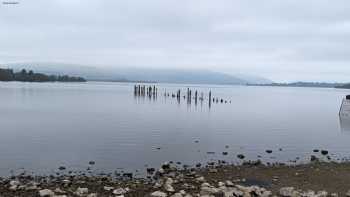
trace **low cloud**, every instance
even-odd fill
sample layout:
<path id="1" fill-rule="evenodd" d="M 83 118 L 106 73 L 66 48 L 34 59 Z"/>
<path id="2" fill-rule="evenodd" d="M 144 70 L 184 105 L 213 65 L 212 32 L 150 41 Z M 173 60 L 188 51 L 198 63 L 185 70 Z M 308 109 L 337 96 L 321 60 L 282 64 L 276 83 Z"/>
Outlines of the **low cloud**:
<path id="1" fill-rule="evenodd" d="M 259 1 L 259 0 L 222 1 L 200 0 L 172 0 L 168 1 L 156 0 L 143 1 L 137 0 L 120 1 L 98 0 L 19 0 L 17 5 L 0 5 L 0 63 L 17 62 L 61 62 L 92 65 L 104 67 L 115 67 L 134 66 L 141 67 L 206 69 L 230 73 L 242 73 L 260 75 L 278 81 L 312 80 L 325 81 L 350 81 L 347 77 L 350 73 L 350 12 L 350 2 L 345 0 L 334 1 L 318 0 L 303 1 L 289 0 L 282 1 L 278 0 Z"/>

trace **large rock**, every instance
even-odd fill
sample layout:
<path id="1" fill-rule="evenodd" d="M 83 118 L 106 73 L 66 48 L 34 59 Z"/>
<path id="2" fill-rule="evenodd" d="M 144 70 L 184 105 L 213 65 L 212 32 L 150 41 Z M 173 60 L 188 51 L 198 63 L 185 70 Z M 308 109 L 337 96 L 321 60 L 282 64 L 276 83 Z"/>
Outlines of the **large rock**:
<path id="1" fill-rule="evenodd" d="M 9 187 L 10 190 L 15 191 L 19 188 L 18 187 L 17 185 L 13 185 Z"/>
<path id="2" fill-rule="evenodd" d="M 346 197 L 350 197 L 350 190 L 348 190 L 346 194 Z"/>
<path id="3" fill-rule="evenodd" d="M 118 195 L 122 195 L 127 193 L 127 190 L 123 188 L 120 188 L 113 190 L 113 194 Z"/>
<path id="4" fill-rule="evenodd" d="M 202 176 L 195 179 L 197 180 L 195 181 L 200 182 L 205 182 L 205 178 Z"/>
<path id="5" fill-rule="evenodd" d="M 10 186 L 9 189 L 15 191 L 17 190 L 20 185 L 20 182 L 18 181 L 12 180 L 11 182 L 10 180 L 10 184 L 9 182 Z"/>
<path id="6" fill-rule="evenodd" d="M 89 190 L 87 189 L 89 188 L 82 188 L 78 187 L 75 193 L 79 196 L 87 195 Z"/>
<path id="7" fill-rule="evenodd" d="M 208 187 L 204 186 L 206 187 L 201 187 L 200 194 L 203 195 L 209 195 L 216 194 L 220 192 L 219 189 L 212 187 Z"/>
<path id="8" fill-rule="evenodd" d="M 11 180 L 9 184 L 12 186 L 16 185 L 16 186 L 20 185 L 20 182 L 15 180 L 12 180 L 12 182 Z"/>
<path id="9" fill-rule="evenodd" d="M 211 187 L 211 185 L 209 183 L 205 182 L 206 183 L 202 183 L 201 186 L 202 187 Z"/>
<path id="10" fill-rule="evenodd" d="M 163 192 L 159 191 L 156 191 L 152 193 L 149 195 L 152 197 L 167 197 L 167 194 Z"/>
<path id="11" fill-rule="evenodd" d="M 226 197 L 241 196 L 245 195 L 244 194 L 244 193 L 236 188 L 229 187 L 229 188 L 222 189 L 221 191 L 223 192 L 223 196 Z"/>
<path id="12" fill-rule="evenodd" d="M 319 197 L 327 197 L 328 196 L 328 192 L 324 191 L 321 191 L 317 192 L 316 196 Z"/>
<path id="13" fill-rule="evenodd" d="M 182 197 L 184 196 L 180 193 L 176 193 L 171 196 L 172 197 Z"/>
<path id="14" fill-rule="evenodd" d="M 221 182 L 218 182 L 218 187 L 222 187 L 225 186 L 225 183 Z"/>
<path id="15" fill-rule="evenodd" d="M 104 186 L 104 190 L 106 191 L 110 191 L 114 190 L 114 187 L 108 186 Z"/>
<path id="16" fill-rule="evenodd" d="M 47 189 L 44 189 L 39 191 L 39 196 L 42 197 L 52 197 L 56 194 L 51 190 Z"/>
<path id="17" fill-rule="evenodd" d="M 226 183 L 225 181 L 226 186 L 231 187 L 235 186 L 234 185 L 232 181 L 227 180 Z"/>
<path id="18" fill-rule="evenodd" d="M 279 191 L 280 196 L 285 197 L 295 197 L 299 196 L 299 192 L 294 189 L 294 187 L 282 187 Z"/>
<path id="19" fill-rule="evenodd" d="M 29 191 L 36 190 L 39 188 L 35 185 L 30 185 L 32 186 L 27 186 L 26 185 L 25 190 Z"/>
<path id="20" fill-rule="evenodd" d="M 172 185 L 168 184 L 164 184 L 164 189 L 168 192 L 174 192 L 175 190 Z"/>
<path id="21" fill-rule="evenodd" d="M 174 183 L 174 180 L 171 178 L 167 178 L 165 184 L 170 184 L 170 185 Z"/>
<path id="22" fill-rule="evenodd" d="M 168 192 L 175 192 L 175 190 L 172 185 L 174 181 L 172 180 L 174 179 L 168 178 L 167 179 L 164 185 L 164 189 Z"/>
<path id="23" fill-rule="evenodd" d="M 67 193 L 59 188 L 56 188 L 54 191 L 56 193 L 63 194 Z"/>

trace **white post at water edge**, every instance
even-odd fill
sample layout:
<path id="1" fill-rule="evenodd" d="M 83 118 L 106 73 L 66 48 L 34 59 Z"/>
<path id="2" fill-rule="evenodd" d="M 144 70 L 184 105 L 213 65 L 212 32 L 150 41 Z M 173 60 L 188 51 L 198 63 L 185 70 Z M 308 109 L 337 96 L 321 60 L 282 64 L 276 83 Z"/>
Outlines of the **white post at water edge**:
<path id="1" fill-rule="evenodd" d="M 339 112 L 339 116 L 344 117 L 350 117 L 350 96 L 348 96 L 344 99 L 343 99 Z"/>

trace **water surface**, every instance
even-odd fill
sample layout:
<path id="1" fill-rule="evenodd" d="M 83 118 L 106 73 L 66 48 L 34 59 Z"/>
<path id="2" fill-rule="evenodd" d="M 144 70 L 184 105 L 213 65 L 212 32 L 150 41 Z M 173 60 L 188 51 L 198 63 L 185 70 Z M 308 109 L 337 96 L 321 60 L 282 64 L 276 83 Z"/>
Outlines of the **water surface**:
<path id="1" fill-rule="evenodd" d="M 249 159 L 258 159 L 259 154 L 264 161 L 278 161 L 285 162 L 299 157 L 305 162 L 315 148 L 328 150 L 335 159 L 349 156 L 350 144 L 350 133 L 341 129 L 338 113 L 342 98 L 350 92 L 347 90 L 322 88 L 260 87 L 205 85 L 157 84 L 160 93 L 156 99 L 133 97 L 133 84 L 123 83 L 100 83 L 96 82 L 80 83 L 34 83 L 2 82 L 0 86 L 0 126 L 0 175 L 8 175 L 13 170 L 24 169 L 38 173 L 52 172 L 62 165 L 72 169 L 85 169 L 91 160 L 96 161 L 95 170 L 112 171 L 119 168 L 127 170 L 144 169 L 146 165 L 157 167 L 164 161 L 178 161 L 190 165 L 200 162 L 221 159 L 231 162 L 238 162 L 236 154 L 244 154 Z M 178 103 L 176 99 L 163 96 L 164 91 L 171 92 L 180 88 L 184 91 L 188 87 L 205 93 L 205 101 L 189 104 L 183 99 Z M 213 103 L 210 109 L 206 98 L 210 89 L 213 95 L 232 101 L 226 104 Z M 265 153 L 266 149 L 274 150 L 272 154 Z M 223 151 L 228 152 L 227 156 L 221 155 Z M 217 154 L 206 154 L 213 151 Z"/>

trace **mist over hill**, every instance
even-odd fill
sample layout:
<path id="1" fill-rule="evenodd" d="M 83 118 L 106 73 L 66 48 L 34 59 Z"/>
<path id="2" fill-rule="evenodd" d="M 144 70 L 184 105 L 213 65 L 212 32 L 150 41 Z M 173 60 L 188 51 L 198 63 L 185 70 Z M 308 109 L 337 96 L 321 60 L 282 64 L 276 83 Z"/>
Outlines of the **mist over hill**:
<path id="1" fill-rule="evenodd" d="M 182 70 L 176 69 L 134 68 L 100 68 L 89 66 L 54 63 L 13 63 L 9 64 L 2 64 L 0 67 L 5 68 L 20 69 L 25 68 L 48 74 L 58 75 L 63 74 L 81 76 L 88 80 L 105 81 L 123 81 L 127 80 L 132 81 L 152 81 L 168 83 L 183 83 L 206 84 L 232 84 L 236 85 L 243 84 L 263 84 L 272 83 L 272 81 L 259 76 L 242 75 L 242 74 L 233 75 L 205 70 Z"/>

